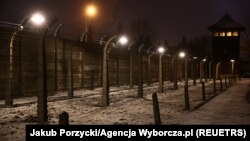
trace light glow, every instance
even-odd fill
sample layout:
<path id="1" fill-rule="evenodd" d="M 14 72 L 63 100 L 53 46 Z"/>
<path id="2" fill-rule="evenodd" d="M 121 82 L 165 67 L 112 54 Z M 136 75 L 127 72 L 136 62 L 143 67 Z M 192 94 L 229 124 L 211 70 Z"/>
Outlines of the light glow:
<path id="1" fill-rule="evenodd" d="M 225 32 L 220 32 L 219 36 L 222 37 L 224 37 L 225 36 Z"/>
<path id="2" fill-rule="evenodd" d="M 92 5 L 88 5 L 90 6 L 87 6 L 86 11 L 86 15 L 90 17 L 94 17 L 97 13 L 97 9 L 96 6 Z"/>
<path id="3" fill-rule="evenodd" d="M 232 36 L 232 32 L 228 32 L 227 31 L 226 36 L 231 37 Z"/>
<path id="4" fill-rule="evenodd" d="M 159 47 L 158 50 L 159 53 L 164 53 L 165 51 L 166 50 L 162 47 Z"/>
<path id="5" fill-rule="evenodd" d="M 127 37 L 124 36 L 120 37 L 120 38 L 118 42 L 123 45 L 127 44 L 128 42 L 128 41 Z"/>
<path id="6" fill-rule="evenodd" d="M 180 52 L 179 55 L 180 58 L 184 58 L 186 56 L 185 52 Z"/>
<path id="7" fill-rule="evenodd" d="M 39 13 L 36 13 L 32 15 L 30 20 L 32 20 L 30 21 L 36 25 L 40 26 L 40 25 L 44 24 L 45 20 L 44 16 L 43 15 Z"/>

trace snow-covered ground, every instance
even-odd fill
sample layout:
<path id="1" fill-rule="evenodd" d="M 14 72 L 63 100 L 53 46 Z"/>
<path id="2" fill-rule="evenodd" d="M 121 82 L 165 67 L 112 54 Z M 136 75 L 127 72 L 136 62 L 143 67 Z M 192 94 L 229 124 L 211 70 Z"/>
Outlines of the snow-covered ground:
<path id="1" fill-rule="evenodd" d="M 158 84 L 154 83 L 149 86 L 145 85 L 144 88 L 144 97 L 139 99 L 137 97 L 137 86 L 131 89 L 127 86 L 115 87 L 110 87 L 110 106 L 106 107 L 100 107 L 101 97 L 101 88 L 97 88 L 94 90 L 79 90 L 74 92 L 74 98 L 68 100 L 66 92 L 59 92 L 52 96 L 48 96 L 48 114 L 49 120 L 48 124 L 58 124 L 58 115 L 64 111 L 68 112 L 70 124 L 75 125 L 79 124 L 100 125 L 113 125 L 117 124 L 134 125 L 150 125 L 154 124 L 152 102 L 152 93 L 158 91 Z M 191 80 L 189 83 L 190 110 L 188 111 L 184 110 L 184 99 L 183 82 L 179 84 L 179 90 L 173 90 L 173 84 L 169 82 L 165 82 L 164 87 L 164 93 L 158 93 L 158 98 L 160 109 L 162 124 L 185 124 L 186 117 L 191 117 L 190 114 L 206 102 L 202 100 L 201 91 L 201 85 L 197 83 L 194 87 Z M 15 99 L 14 102 L 16 106 L 11 108 L 4 107 L 4 100 L 0 100 L 0 139 L 5 141 L 12 140 L 18 141 L 21 140 L 25 140 L 25 125 L 36 123 L 36 109 L 37 111 L 36 97 L 30 97 L 24 98 Z M 213 94 L 213 84 L 210 80 L 206 85 L 206 96 L 208 100 L 219 94 Z M 219 92 L 219 81 L 217 81 L 217 92 Z M 241 83 L 248 83 L 248 80 L 242 80 Z"/>

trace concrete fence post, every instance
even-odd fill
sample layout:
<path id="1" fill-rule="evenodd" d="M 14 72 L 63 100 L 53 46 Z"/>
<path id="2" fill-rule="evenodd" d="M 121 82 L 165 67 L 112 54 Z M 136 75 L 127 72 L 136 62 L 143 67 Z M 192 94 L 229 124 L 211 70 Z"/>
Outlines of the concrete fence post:
<path id="1" fill-rule="evenodd" d="M 223 85 L 221 77 L 220 80 L 220 91 L 223 91 Z"/>
<path id="2" fill-rule="evenodd" d="M 216 94 L 216 80 L 217 79 L 213 78 L 213 86 L 214 94 Z"/>
<path id="3" fill-rule="evenodd" d="M 227 78 L 225 76 L 225 89 L 227 89 Z"/>
<path id="4" fill-rule="evenodd" d="M 69 114 L 66 112 L 61 112 L 63 113 L 59 114 L 59 125 L 69 125 Z"/>
<path id="5" fill-rule="evenodd" d="M 161 125 L 160 111 L 159 106 L 157 95 L 157 93 L 153 93 L 152 95 L 153 105 L 153 109 L 154 117 L 155 125 Z"/>
<path id="6" fill-rule="evenodd" d="M 205 84 L 206 83 L 202 82 L 202 100 L 206 100 L 205 89 Z"/>

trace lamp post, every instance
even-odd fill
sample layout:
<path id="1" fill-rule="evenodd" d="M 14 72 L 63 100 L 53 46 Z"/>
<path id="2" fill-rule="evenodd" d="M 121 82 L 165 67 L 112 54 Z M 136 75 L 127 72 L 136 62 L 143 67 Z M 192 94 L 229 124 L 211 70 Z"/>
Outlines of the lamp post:
<path id="1" fill-rule="evenodd" d="M 129 82 L 130 88 L 133 88 L 133 59 L 132 48 L 133 43 L 134 45 L 134 40 L 132 43 L 131 42 L 128 49 L 129 51 Z"/>
<path id="2" fill-rule="evenodd" d="M 58 87 L 57 82 L 58 84 L 57 79 L 58 79 L 57 74 L 58 69 L 57 68 L 57 62 L 58 54 L 57 56 L 58 48 L 57 50 L 58 46 L 58 41 L 57 37 L 58 39 L 58 34 L 62 28 L 63 26 L 63 24 L 59 24 L 54 33 L 55 43 L 55 47 L 54 52 L 55 58 L 54 63 L 55 61 L 55 67 L 54 76 L 55 74 L 54 78 L 55 78 L 54 82 L 54 86 L 55 92 L 57 91 Z"/>
<path id="3" fill-rule="evenodd" d="M 103 52 L 103 72 L 102 70 L 103 75 L 103 79 L 102 84 L 103 88 L 102 93 L 102 105 L 104 106 L 108 106 L 109 104 L 109 92 L 108 75 L 108 53 L 110 49 L 110 45 L 113 40 L 117 39 L 117 36 L 116 35 L 112 37 L 108 39 L 108 40 L 105 44 Z M 119 43 L 123 45 L 127 44 L 128 41 L 126 37 L 124 36 L 120 37 L 117 44 L 119 44 Z"/>
<path id="4" fill-rule="evenodd" d="M 154 54 L 154 52 L 150 53 L 149 52 L 148 58 L 147 62 L 148 60 L 148 69 L 147 72 L 148 70 L 147 81 L 148 85 L 150 85 L 152 83 L 151 80 L 151 58 Z"/>
<path id="5" fill-rule="evenodd" d="M 188 61 L 188 58 L 190 57 L 186 56 L 186 53 L 184 52 L 180 52 L 179 56 L 180 58 L 184 58 L 185 60 L 185 81 L 184 90 L 184 94 L 185 108 L 187 110 L 189 110 L 190 106 L 189 104 L 189 100 L 188 85 L 188 71 L 187 73 L 188 69 L 188 65 L 187 67 L 188 63 L 187 65 Z"/>
<path id="6" fill-rule="evenodd" d="M 206 83 L 207 81 L 207 66 L 206 65 L 207 59 L 203 59 L 203 67 L 204 75 L 203 76 L 205 80 Z"/>
<path id="7" fill-rule="evenodd" d="M 165 48 L 163 47 L 159 47 L 158 50 L 159 54 L 160 52 L 159 59 L 159 93 L 163 93 L 163 79 L 162 74 L 163 76 L 162 69 L 162 57 L 165 51 Z"/>
<path id="8" fill-rule="evenodd" d="M 193 56 L 193 85 L 196 85 L 197 69 L 196 60 L 199 58 L 195 56 L 194 58 Z"/>
<path id="9" fill-rule="evenodd" d="M 24 29 L 24 25 L 30 22 L 35 25 L 37 26 L 41 26 L 45 21 L 45 18 L 39 13 L 35 13 L 35 14 L 27 16 L 24 18 L 22 20 L 20 24 L 16 26 L 12 34 L 11 33 L 11 37 L 9 45 L 10 49 L 9 54 L 9 86 L 8 91 L 5 97 L 5 105 L 10 106 L 14 105 L 13 104 L 13 93 L 12 89 L 13 85 L 13 72 L 14 68 L 13 61 L 13 57 L 14 43 L 16 36 L 18 33 L 18 32 L 23 30 Z"/>
<path id="10" fill-rule="evenodd" d="M 236 60 L 232 59 L 230 60 L 232 65 L 231 68 L 231 73 L 233 77 L 234 75 L 235 65 L 235 61 Z"/>
<path id="11" fill-rule="evenodd" d="M 147 61 L 147 84 L 150 85 L 151 83 L 151 57 L 156 53 L 153 51 L 151 52 L 150 50 L 153 48 L 151 47 L 149 48 L 148 48 L 147 52 L 148 56 Z"/>
<path id="12" fill-rule="evenodd" d="M 101 69 L 100 78 L 100 86 L 103 87 L 103 72 L 102 74 L 103 70 L 102 72 L 103 68 L 103 60 L 101 60 L 101 64 L 100 69 Z M 109 37 L 108 35 L 104 35 L 101 39 L 100 42 L 100 46 L 104 46 L 103 45 L 105 46 L 106 41 L 110 38 Z M 84 37 L 86 36 L 81 36 Z"/>
<path id="13" fill-rule="evenodd" d="M 180 81 L 182 81 L 183 77 L 183 64 L 182 60 L 180 60 L 181 62 L 180 68 L 181 66 L 180 73 Z M 180 59 L 181 58 L 185 58 L 186 54 L 186 53 L 181 51 L 179 54 Z M 185 65 L 184 67 L 184 73 L 185 73 Z M 185 62 L 184 61 L 184 63 L 185 63 Z M 185 74 L 184 74 L 184 75 L 185 75 Z"/>
<path id="14" fill-rule="evenodd" d="M 57 22 L 57 19 L 55 18 L 48 21 L 45 28 L 41 31 L 40 44 L 39 42 L 38 53 L 38 71 L 39 75 L 38 76 L 38 92 L 37 115 L 38 121 L 42 123 L 47 122 L 48 118 L 47 103 L 47 76 L 46 57 L 46 46 L 45 42 L 46 38 L 45 38 L 48 31 L 51 26 Z"/>
<path id="15" fill-rule="evenodd" d="M 174 57 L 170 55 L 170 59 L 171 57 L 170 62 L 170 66 L 171 64 L 170 71 L 170 82 L 173 83 L 174 81 L 174 75 L 173 77 L 174 73 Z"/>
<path id="16" fill-rule="evenodd" d="M 138 82 L 139 80 L 138 85 L 138 97 L 141 98 L 143 97 L 143 73 L 142 69 L 143 65 L 142 64 L 143 58 L 141 50 L 142 50 L 142 48 L 146 45 L 142 44 L 141 44 L 138 50 L 139 54 L 139 65 L 138 78 Z"/>
<path id="17" fill-rule="evenodd" d="M 212 59 L 209 63 L 209 80 L 213 79 L 212 78 L 212 74 L 213 66 L 213 61 Z M 214 78 L 214 77 L 213 76 L 213 78 Z"/>
<path id="18" fill-rule="evenodd" d="M 85 42 L 88 42 L 88 36 L 89 28 L 88 30 L 89 26 L 88 28 L 89 24 L 88 26 L 89 22 L 89 18 L 92 18 L 96 16 L 97 14 L 97 8 L 94 4 L 91 4 L 87 5 L 87 6 L 85 10 Z"/>
<path id="19" fill-rule="evenodd" d="M 85 72 L 84 67 L 85 69 L 85 44 L 83 44 L 81 51 L 81 87 L 84 88 Z M 83 43 L 85 41 L 85 37 L 86 33 L 85 31 L 81 34 L 80 38 L 80 42 Z"/>
<path id="20" fill-rule="evenodd" d="M 172 69 L 173 75 L 174 81 L 173 79 L 174 83 L 173 85 L 175 90 L 179 89 L 178 88 L 177 72 L 177 57 L 175 54 L 172 59 L 172 67 L 173 71 Z"/>
<path id="21" fill-rule="evenodd" d="M 204 76 L 204 63 L 207 61 L 206 58 L 200 61 L 200 83 L 202 83 Z"/>
<path id="22" fill-rule="evenodd" d="M 55 17 L 54 19 L 48 20 L 47 20 L 46 24 L 40 31 L 40 36 L 38 50 L 38 84 L 37 111 L 37 120 L 42 123 L 46 122 L 48 119 L 48 117 L 47 112 L 48 114 L 47 107 L 47 78 L 46 70 L 47 72 L 46 65 L 46 51 L 45 38 L 49 28 L 58 21 L 57 20 Z M 30 21 L 36 25 L 40 26 L 44 24 L 45 22 L 45 17 L 39 13 L 34 13 L 29 20 Z"/>
<path id="23" fill-rule="evenodd" d="M 72 57 L 73 49 L 78 42 L 82 43 L 83 41 L 83 34 L 85 33 L 81 34 L 80 39 L 79 41 L 78 39 L 74 41 L 70 47 L 69 52 L 68 63 L 67 67 L 68 73 L 67 78 L 68 76 L 68 86 L 67 84 L 68 92 L 68 98 L 73 98 L 74 96 L 74 79 L 73 75 L 74 77 L 73 70 L 73 62 Z M 84 50 L 82 48 L 81 53 L 82 62 L 81 67 L 82 70 L 81 74 L 82 72 L 81 82 L 82 88 L 84 84 L 83 83 L 84 75 L 83 71 L 84 73 L 84 63 L 83 59 L 84 57 L 83 52 L 84 54 Z M 92 83 L 92 80 L 91 81 Z"/>

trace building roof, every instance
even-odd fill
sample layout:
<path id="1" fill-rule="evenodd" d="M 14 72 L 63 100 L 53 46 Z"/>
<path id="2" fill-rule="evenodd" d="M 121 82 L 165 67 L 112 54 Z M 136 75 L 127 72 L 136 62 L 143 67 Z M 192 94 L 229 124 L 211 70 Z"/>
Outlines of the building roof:
<path id="1" fill-rule="evenodd" d="M 242 31 L 243 30 L 245 30 L 245 28 L 240 24 L 235 21 L 232 17 L 227 14 L 225 14 L 218 22 L 208 28 L 210 31 L 223 30 L 230 30 L 234 29 Z"/>

